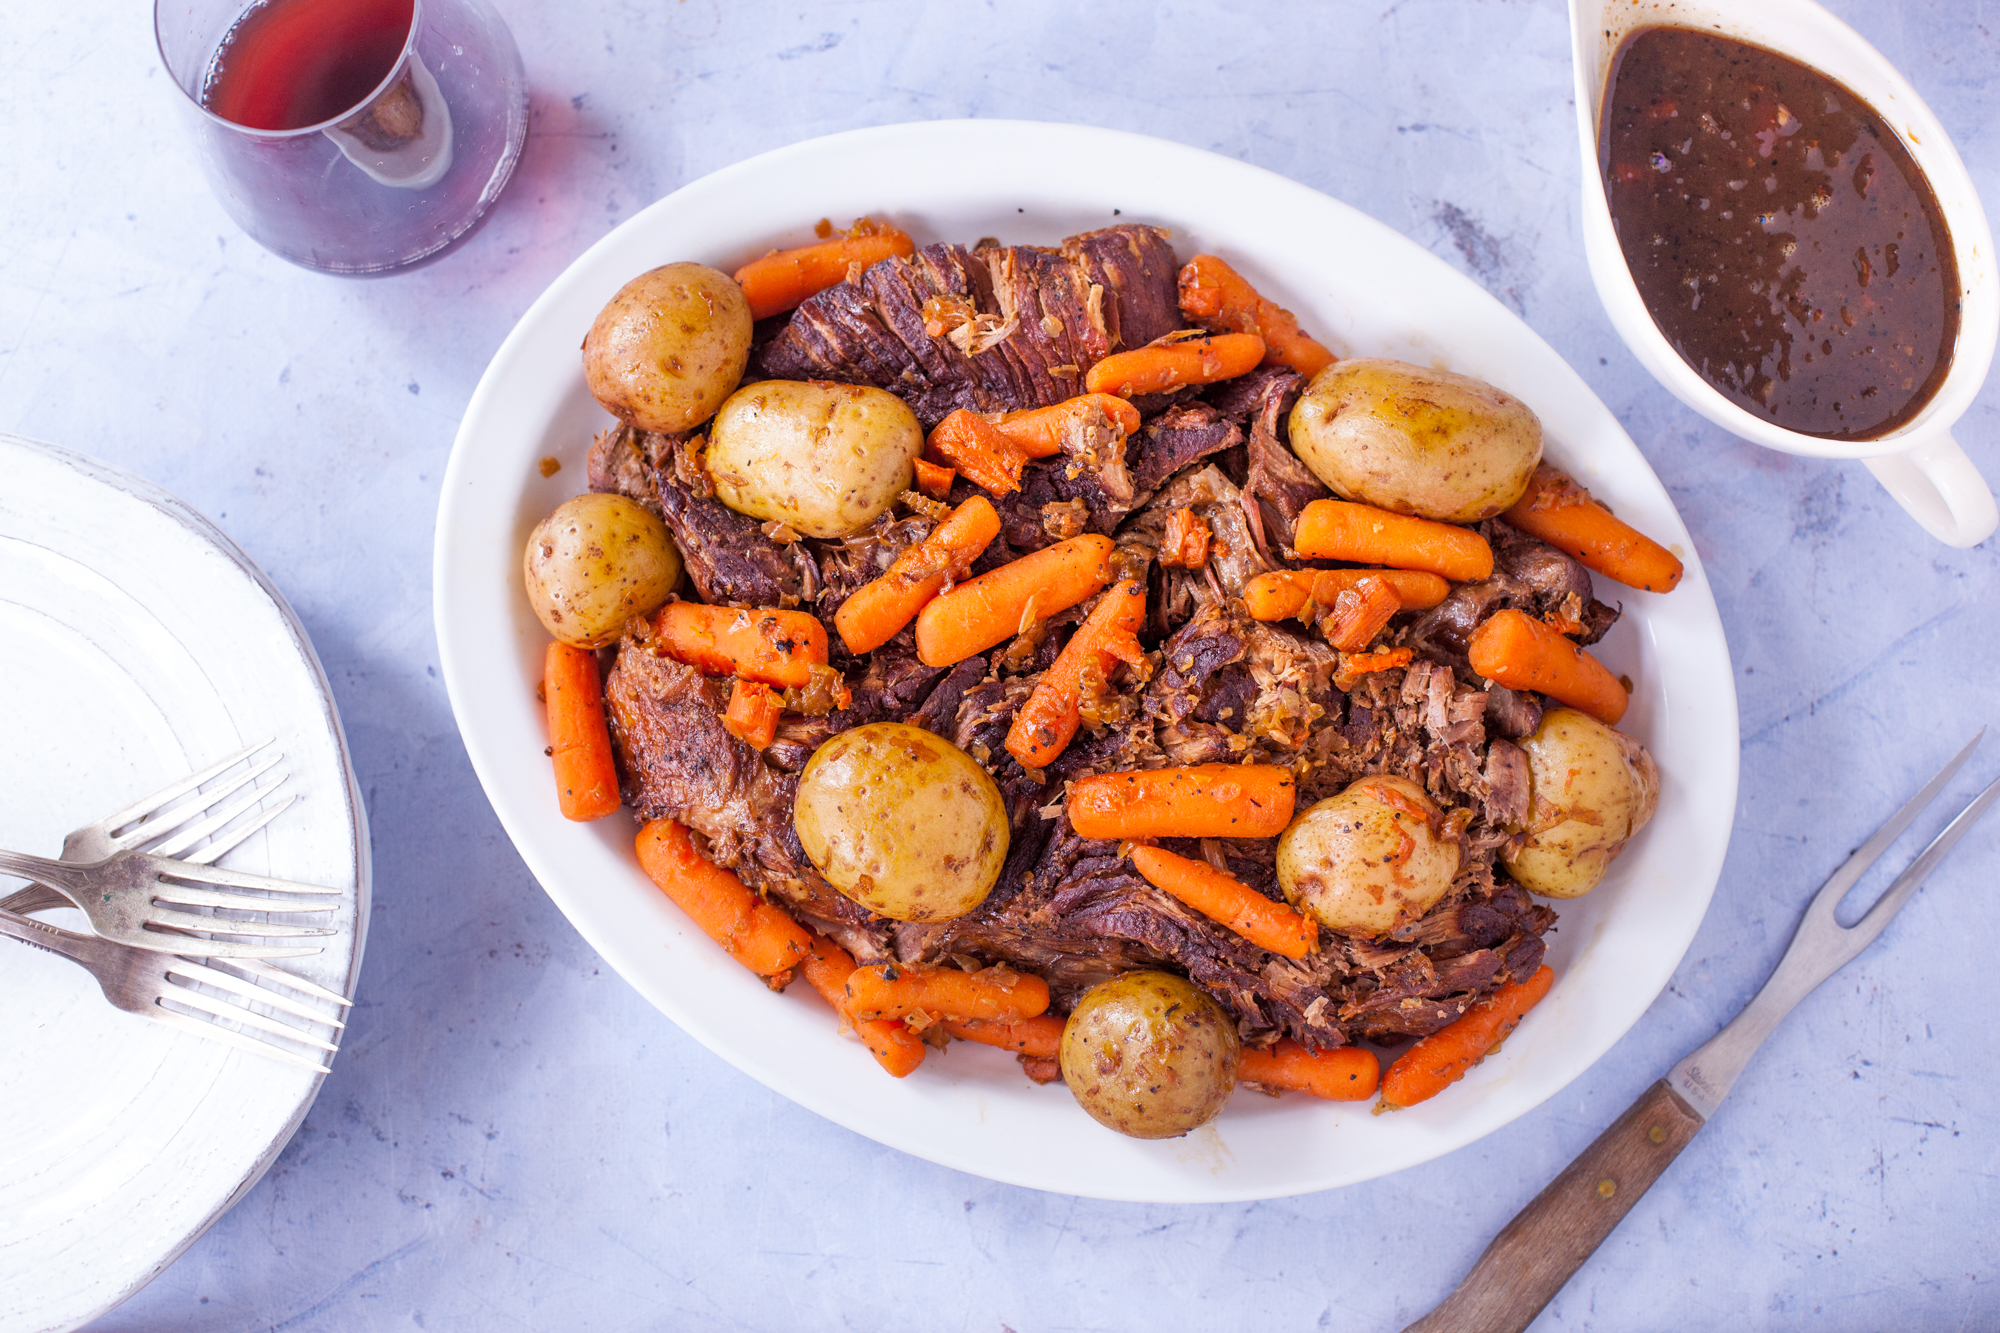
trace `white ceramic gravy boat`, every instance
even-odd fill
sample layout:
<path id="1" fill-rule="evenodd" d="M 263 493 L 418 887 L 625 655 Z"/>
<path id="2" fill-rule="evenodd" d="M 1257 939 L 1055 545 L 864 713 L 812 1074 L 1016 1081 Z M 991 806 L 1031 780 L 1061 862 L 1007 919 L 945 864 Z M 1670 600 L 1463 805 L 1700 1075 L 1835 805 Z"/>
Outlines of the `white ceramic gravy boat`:
<path id="1" fill-rule="evenodd" d="M 1859 35 L 1810 0 L 1570 0 L 1576 102 L 1583 167 L 1583 216 L 1586 257 L 1601 299 L 1619 335 L 1650 372 L 1691 409 L 1743 439 L 1794 454 L 1831 458 L 1860 458 L 1894 498 L 1933 536 L 1956 547 L 1977 546 L 2000 522 L 1992 491 L 1950 432 L 1981 388 L 2000 337 L 2000 285 L 1990 228 L 1968 173 L 1937 119 L 1894 67 Z M 1610 63 L 1622 40 L 1636 28 L 1661 25 L 1702 29 L 1779 52 L 1825 73 L 1867 101 L 1898 134 L 1933 188 L 1953 241 L 1962 295 L 1960 329 L 1947 376 L 1925 409 L 1900 429 L 1868 441 L 1825 439 L 1782 429 L 1740 407 L 1713 388 L 1675 351 L 1648 314 L 1614 232 L 1599 162 L 1599 120 Z"/>

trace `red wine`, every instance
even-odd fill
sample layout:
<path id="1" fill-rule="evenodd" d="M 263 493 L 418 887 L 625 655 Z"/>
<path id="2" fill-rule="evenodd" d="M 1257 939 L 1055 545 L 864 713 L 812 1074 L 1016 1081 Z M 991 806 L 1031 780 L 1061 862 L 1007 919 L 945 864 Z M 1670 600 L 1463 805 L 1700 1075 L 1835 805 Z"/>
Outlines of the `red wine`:
<path id="1" fill-rule="evenodd" d="M 203 104 L 218 116 L 245 127 L 262 130 L 299 129 L 335 119 L 361 105 L 392 71 L 410 34 L 414 0 L 269 0 L 248 10 L 228 33 L 215 57 L 203 93 Z"/>

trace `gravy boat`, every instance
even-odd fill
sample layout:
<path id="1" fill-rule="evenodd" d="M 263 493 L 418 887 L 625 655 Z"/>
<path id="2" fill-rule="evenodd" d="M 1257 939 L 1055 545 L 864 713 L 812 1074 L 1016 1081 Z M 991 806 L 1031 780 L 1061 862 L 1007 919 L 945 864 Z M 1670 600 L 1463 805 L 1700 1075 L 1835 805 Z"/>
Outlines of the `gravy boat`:
<path id="1" fill-rule="evenodd" d="M 1976 546 L 2000 524 L 1992 491 L 1950 433 L 1986 378 L 2000 334 L 2000 286 L 1990 229 L 1969 175 L 1941 125 L 1903 76 L 1858 34 L 1811 0 L 1570 0 L 1576 104 L 1583 169 L 1583 231 L 1587 261 L 1603 305 L 1622 339 L 1650 373 L 1689 407 L 1742 439 L 1800 456 L 1861 459 L 1896 501 L 1936 538 L 1955 547 Z M 1897 430 L 1866 441 L 1826 439 L 1781 428 L 1739 406 L 1714 389 L 1674 349 L 1649 315 L 1617 242 L 1599 161 L 1600 119 L 1612 59 L 1626 35 L 1649 25 L 1694 28 L 1767 48 L 1818 70 L 1866 100 L 1896 132 L 1931 184 L 1950 234 L 1961 283 L 1961 322 L 1947 375 L 1923 411 Z"/>

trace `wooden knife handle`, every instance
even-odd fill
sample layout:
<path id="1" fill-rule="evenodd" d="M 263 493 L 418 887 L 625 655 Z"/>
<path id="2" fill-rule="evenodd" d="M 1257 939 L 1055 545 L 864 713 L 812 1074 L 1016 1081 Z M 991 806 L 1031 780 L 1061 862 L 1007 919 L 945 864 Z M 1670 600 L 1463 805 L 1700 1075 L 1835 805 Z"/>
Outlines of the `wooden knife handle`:
<path id="1" fill-rule="evenodd" d="M 1517 1333 L 1526 1328 L 1685 1147 L 1705 1122 L 1663 1079 L 1646 1092 L 1499 1232 L 1462 1282 L 1442 1304 L 1407 1328 L 1404 1333 Z"/>

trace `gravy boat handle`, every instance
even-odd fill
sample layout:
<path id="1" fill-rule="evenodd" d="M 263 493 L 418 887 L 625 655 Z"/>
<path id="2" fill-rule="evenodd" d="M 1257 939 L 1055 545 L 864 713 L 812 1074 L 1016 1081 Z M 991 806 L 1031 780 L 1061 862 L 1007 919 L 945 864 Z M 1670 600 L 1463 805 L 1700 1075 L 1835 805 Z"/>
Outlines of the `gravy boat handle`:
<path id="1" fill-rule="evenodd" d="M 1950 546 L 1966 548 L 1978 545 L 2000 527 L 2000 514 L 1990 487 L 1961 447 L 1944 431 L 1924 443 L 1902 452 L 1865 458 L 1865 465 L 1887 491 L 1930 534 Z"/>

